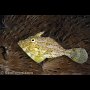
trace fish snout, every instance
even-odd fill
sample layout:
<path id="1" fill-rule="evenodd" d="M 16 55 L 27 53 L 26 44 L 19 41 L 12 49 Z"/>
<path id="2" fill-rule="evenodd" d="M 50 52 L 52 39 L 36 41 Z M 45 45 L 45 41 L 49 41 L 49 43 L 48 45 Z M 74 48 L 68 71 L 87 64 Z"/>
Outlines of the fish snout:
<path id="1" fill-rule="evenodd" d="M 23 40 L 20 40 L 18 43 L 19 46 L 21 47 L 23 44 Z"/>

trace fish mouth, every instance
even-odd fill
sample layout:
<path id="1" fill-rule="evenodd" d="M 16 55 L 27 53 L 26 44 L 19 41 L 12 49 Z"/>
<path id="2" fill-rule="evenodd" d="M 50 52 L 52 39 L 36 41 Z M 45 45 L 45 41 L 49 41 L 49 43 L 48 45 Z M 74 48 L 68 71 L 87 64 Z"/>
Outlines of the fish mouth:
<path id="1" fill-rule="evenodd" d="M 17 43 L 21 48 L 22 44 L 22 41 L 20 41 Z"/>
<path id="2" fill-rule="evenodd" d="M 20 45 L 21 43 L 21 41 L 20 41 L 16 44 Z"/>

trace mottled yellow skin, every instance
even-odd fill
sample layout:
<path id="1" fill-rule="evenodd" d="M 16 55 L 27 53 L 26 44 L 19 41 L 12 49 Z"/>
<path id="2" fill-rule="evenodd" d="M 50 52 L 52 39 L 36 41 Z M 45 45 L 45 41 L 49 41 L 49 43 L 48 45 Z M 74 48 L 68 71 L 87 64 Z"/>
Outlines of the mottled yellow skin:
<path id="1" fill-rule="evenodd" d="M 25 53 L 26 51 L 26 54 L 32 58 L 35 62 L 40 63 L 41 62 L 47 58 L 52 58 L 64 55 L 64 53 L 65 49 L 59 45 L 56 41 L 49 37 L 41 37 L 41 35 L 45 32 L 41 32 L 39 33 L 34 36 L 28 37 L 28 38 L 24 40 L 20 40 L 18 43 L 18 45 L 22 48 Z"/>
<path id="2" fill-rule="evenodd" d="M 67 49 L 65 49 L 60 45 L 53 39 L 49 37 L 44 37 L 40 36 L 45 32 L 39 32 L 41 33 L 37 33 L 36 35 L 29 37 L 28 38 L 24 40 L 20 40 L 18 43 L 18 44 L 28 56 L 32 58 L 35 62 L 39 63 L 43 61 L 47 58 L 53 58 L 58 57 L 64 55 L 68 56 L 70 58 L 75 62 L 80 63 L 80 64 L 86 62 L 88 57 L 88 55 L 85 49 L 81 48 L 76 48 L 65 50 Z"/>

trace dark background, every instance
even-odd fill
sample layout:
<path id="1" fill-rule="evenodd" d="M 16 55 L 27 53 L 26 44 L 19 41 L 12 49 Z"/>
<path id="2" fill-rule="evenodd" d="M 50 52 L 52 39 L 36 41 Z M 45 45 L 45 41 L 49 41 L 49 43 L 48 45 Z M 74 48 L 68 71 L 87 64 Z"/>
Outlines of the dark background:
<path id="1" fill-rule="evenodd" d="M 0 15 L 0 29 L 3 29 L 4 28 L 4 24 L 2 23 L 4 18 L 4 15 Z"/>

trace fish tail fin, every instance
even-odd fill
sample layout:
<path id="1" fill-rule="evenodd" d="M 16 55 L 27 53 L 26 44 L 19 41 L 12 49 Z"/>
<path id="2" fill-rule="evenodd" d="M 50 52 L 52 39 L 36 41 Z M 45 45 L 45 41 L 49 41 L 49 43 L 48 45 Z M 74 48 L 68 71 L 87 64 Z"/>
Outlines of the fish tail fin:
<path id="1" fill-rule="evenodd" d="M 76 48 L 72 49 L 69 49 L 65 51 L 65 55 L 72 59 L 73 61 L 81 64 L 87 61 L 88 57 L 88 55 L 85 49 L 83 48 Z"/>

